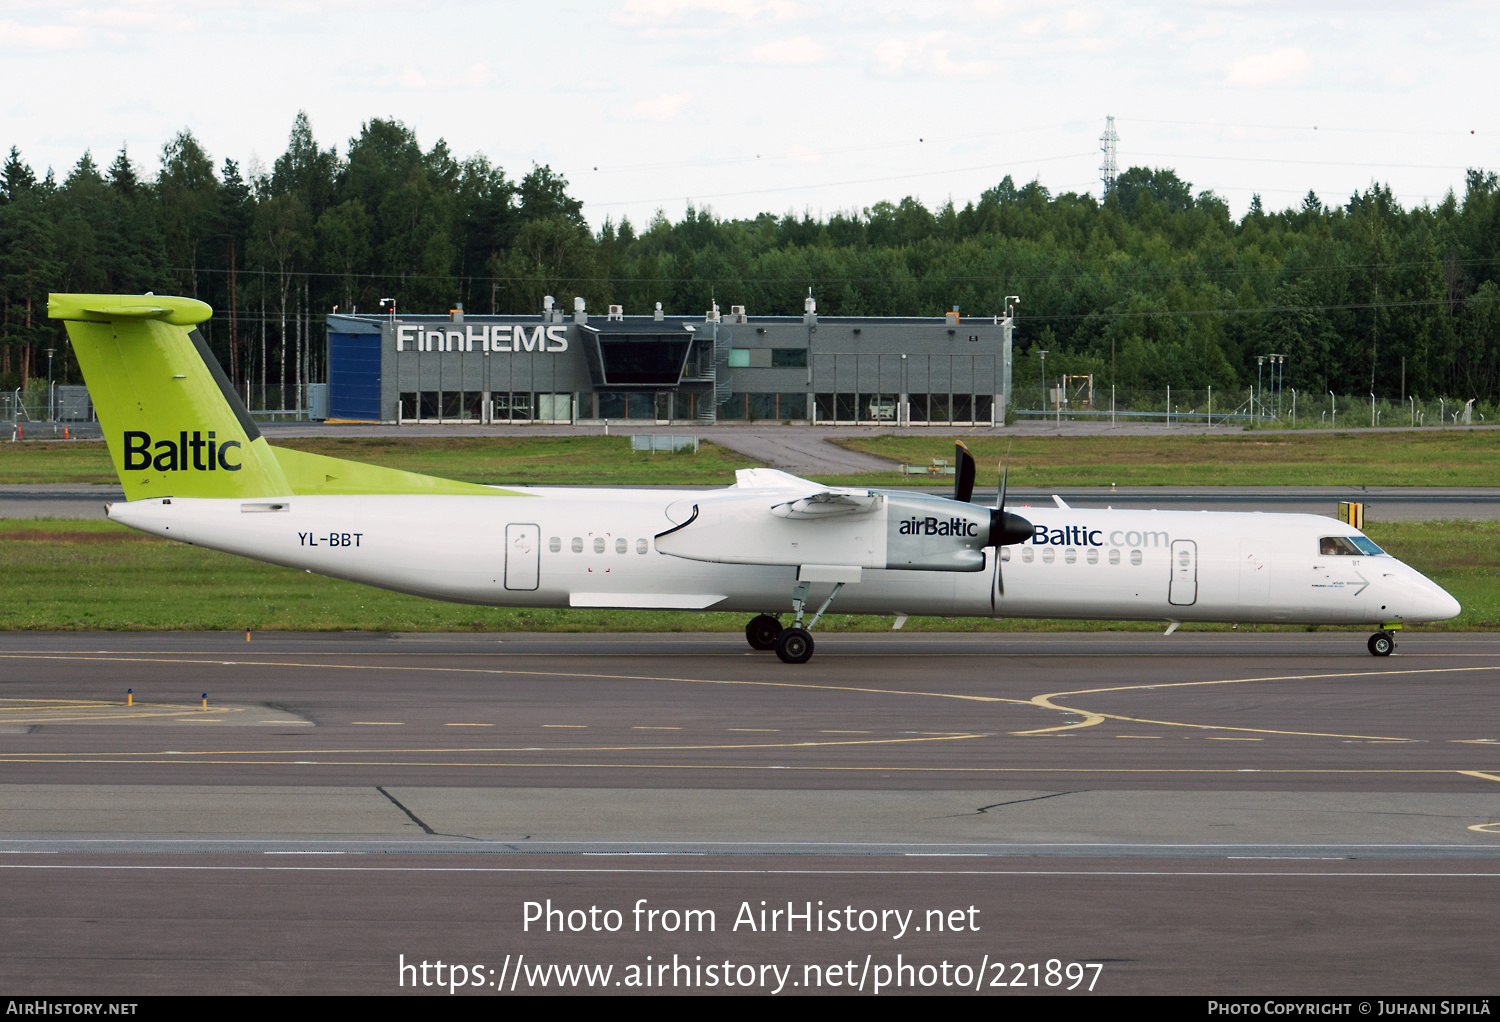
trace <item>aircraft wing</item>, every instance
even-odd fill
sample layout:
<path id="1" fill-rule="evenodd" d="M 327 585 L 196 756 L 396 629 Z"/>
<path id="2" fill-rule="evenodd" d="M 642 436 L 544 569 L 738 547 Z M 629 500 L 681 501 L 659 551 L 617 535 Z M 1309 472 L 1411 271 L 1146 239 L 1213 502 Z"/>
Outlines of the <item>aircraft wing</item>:
<path id="1" fill-rule="evenodd" d="M 815 492 L 821 489 L 827 489 L 823 485 L 779 470 L 767 468 L 750 468 L 737 470 L 735 488 L 743 490 L 751 489 L 760 490 L 792 490 L 804 493 Z"/>

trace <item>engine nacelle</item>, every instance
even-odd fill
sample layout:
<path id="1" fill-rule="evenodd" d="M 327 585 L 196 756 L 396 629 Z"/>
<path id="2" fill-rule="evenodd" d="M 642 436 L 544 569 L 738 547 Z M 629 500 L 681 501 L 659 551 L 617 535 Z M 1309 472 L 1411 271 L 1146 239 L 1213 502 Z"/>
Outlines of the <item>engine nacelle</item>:
<path id="1" fill-rule="evenodd" d="M 882 491 L 887 507 L 885 568 L 901 570 L 980 571 L 985 567 L 984 547 L 990 545 L 991 509 L 931 495 Z"/>
<path id="2" fill-rule="evenodd" d="M 937 496 L 904 492 L 843 490 L 791 501 L 753 494 L 709 498 L 692 505 L 691 513 L 675 527 L 655 537 L 658 552 L 709 562 L 772 565 L 833 564 L 885 569 L 972 572 L 985 568 L 985 547 L 1020 542 L 1031 537 L 1032 525 L 1016 515 Z"/>

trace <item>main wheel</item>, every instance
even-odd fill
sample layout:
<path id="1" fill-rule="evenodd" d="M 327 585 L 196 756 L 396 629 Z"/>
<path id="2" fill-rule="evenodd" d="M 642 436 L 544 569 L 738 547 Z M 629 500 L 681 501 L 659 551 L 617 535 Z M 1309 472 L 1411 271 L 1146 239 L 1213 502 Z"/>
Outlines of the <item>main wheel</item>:
<path id="1" fill-rule="evenodd" d="M 1389 656 L 1393 651 L 1395 647 L 1394 637 L 1388 632 L 1378 632 L 1370 636 L 1366 646 L 1373 656 Z"/>
<path id="2" fill-rule="evenodd" d="M 775 652 L 782 661 L 789 664 L 797 664 L 806 663 L 814 653 L 814 642 L 810 633 L 803 628 L 794 626 L 783 630 L 776 639 Z"/>
<path id="3" fill-rule="evenodd" d="M 745 634 L 748 643 L 753 649 L 765 651 L 776 649 L 776 637 L 781 634 L 783 627 L 777 619 L 770 615 L 763 614 L 754 618 L 746 625 Z"/>

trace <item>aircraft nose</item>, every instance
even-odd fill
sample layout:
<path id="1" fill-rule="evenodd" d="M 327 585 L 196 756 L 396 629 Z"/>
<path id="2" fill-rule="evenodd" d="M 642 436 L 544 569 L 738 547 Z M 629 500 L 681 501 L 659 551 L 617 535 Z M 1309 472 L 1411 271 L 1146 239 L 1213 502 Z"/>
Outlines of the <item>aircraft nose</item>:
<path id="1" fill-rule="evenodd" d="M 1432 605 L 1432 611 L 1435 620 L 1446 620 L 1458 616 L 1462 610 L 1461 604 L 1450 594 L 1438 587 L 1435 592 L 1429 593 L 1429 600 Z"/>

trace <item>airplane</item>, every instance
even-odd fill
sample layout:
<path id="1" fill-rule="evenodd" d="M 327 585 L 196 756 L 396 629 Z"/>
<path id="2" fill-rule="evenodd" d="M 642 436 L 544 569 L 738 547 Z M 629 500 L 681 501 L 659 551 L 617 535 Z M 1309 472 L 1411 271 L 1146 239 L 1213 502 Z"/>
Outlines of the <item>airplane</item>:
<path id="1" fill-rule="evenodd" d="M 431 599 L 490 606 L 665 609 L 754 612 L 744 631 L 749 644 L 790 664 L 807 663 L 814 653 L 813 629 L 837 599 L 840 613 L 895 615 L 898 628 L 908 615 L 1144 620 L 1166 621 L 1169 635 L 1183 622 L 1374 625 L 1366 646 L 1372 655 L 1389 656 L 1402 625 L 1446 620 L 1462 609 L 1451 595 L 1350 526 L 1318 515 L 1072 508 L 1057 496 L 1054 507 L 1017 514 L 1005 508 L 1005 474 L 994 507 L 972 503 L 975 461 L 959 443 L 954 496 L 860 487 L 833 487 L 767 468 L 739 470 L 734 485 L 714 490 L 493 486 L 448 480 L 268 445 L 197 328 L 213 312 L 206 303 L 183 297 L 52 294 L 47 315 L 65 322 L 127 500 L 106 505 L 107 518 L 148 534 Z"/>

